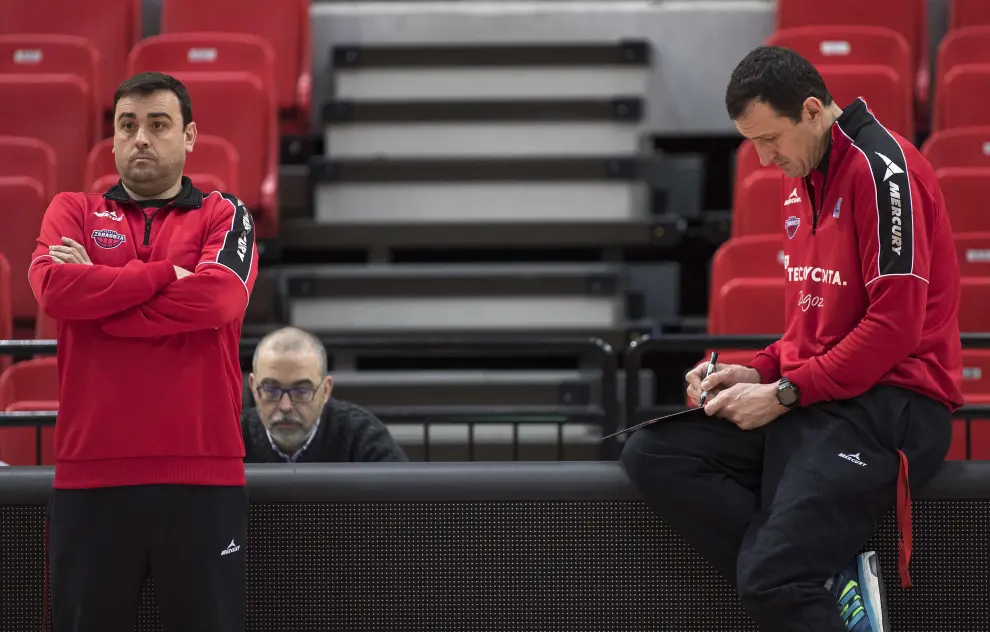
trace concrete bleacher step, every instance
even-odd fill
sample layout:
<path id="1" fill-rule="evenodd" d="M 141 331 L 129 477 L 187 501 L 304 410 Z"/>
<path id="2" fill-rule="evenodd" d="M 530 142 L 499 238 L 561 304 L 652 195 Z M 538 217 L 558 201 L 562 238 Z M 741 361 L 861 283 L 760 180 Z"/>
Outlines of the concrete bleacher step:
<path id="1" fill-rule="evenodd" d="M 356 371 L 333 371 L 334 396 L 366 406 L 491 406 L 508 405 L 531 406 L 578 406 L 601 402 L 601 371 L 592 369 L 568 370 L 458 370 Z M 640 375 L 641 392 L 652 393 L 652 375 L 647 370 Z"/>
<path id="2" fill-rule="evenodd" d="M 356 46 L 339 45 L 332 48 L 331 69 L 335 98 L 348 100 L 413 101 L 500 99 L 520 100 L 541 99 L 588 99 L 647 94 L 652 50 L 645 40 L 613 41 L 557 43 L 489 43 L 437 44 L 428 42 L 380 45 L 368 44 Z"/>
<path id="3" fill-rule="evenodd" d="M 382 102 L 364 101 L 331 101 L 323 107 L 324 143 L 326 155 L 333 159 L 376 158 L 420 158 L 548 156 L 561 157 L 637 154 L 642 144 L 639 126 L 644 110 L 643 99 L 633 97 L 591 100 L 546 99 L 522 101 L 499 100 Z"/>
<path id="4" fill-rule="evenodd" d="M 408 264 L 400 265 L 328 266 L 285 266 L 281 271 L 282 321 L 323 332 L 378 333 L 409 332 L 533 332 L 582 333 L 620 329 L 646 316 L 645 288 L 660 287 L 667 291 L 676 280 L 676 271 L 652 265 L 648 275 L 634 275 L 627 266 L 608 264 Z M 672 315 L 652 313 L 653 318 Z"/>
<path id="5" fill-rule="evenodd" d="M 435 159 L 334 161 L 326 158 L 314 159 L 311 163 L 314 192 L 314 220 L 326 224 L 413 222 L 436 222 L 557 221 L 563 223 L 610 220 L 621 221 L 646 218 L 647 192 L 642 180 L 648 160 L 628 157 L 596 157 L 587 158 Z"/>

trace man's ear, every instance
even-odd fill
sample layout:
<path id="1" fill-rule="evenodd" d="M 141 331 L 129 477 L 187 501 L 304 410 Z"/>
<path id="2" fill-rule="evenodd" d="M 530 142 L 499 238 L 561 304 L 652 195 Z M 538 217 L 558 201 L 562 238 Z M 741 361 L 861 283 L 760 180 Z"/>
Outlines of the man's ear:
<path id="1" fill-rule="evenodd" d="M 258 403 L 257 400 L 257 394 L 256 396 L 257 386 L 256 379 L 254 374 L 250 372 L 249 377 L 249 386 L 253 400 L 255 401 L 256 407 Z"/>
<path id="2" fill-rule="evenodd" d="M 321 386 L 321 394 L 325 402 L 330 398 L 333 388 L 333 381 L 332 377 L 328 375 Z"/>

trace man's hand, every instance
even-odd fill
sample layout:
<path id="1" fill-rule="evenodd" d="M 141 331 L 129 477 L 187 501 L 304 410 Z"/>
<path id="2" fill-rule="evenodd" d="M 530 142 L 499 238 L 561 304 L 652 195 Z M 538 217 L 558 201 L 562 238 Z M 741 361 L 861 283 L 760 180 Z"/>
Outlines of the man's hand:
<path id="1" fill-rule="evenodd" d="M 707 379 L 704 378 L 708 365 L 708 361 L 704 361 L 686 374 L 687 388 L 687 395 L 695 405 L 699 405 L 703 391 L 708 391 L 708 402 L 712 401 L 712 397 L 721 391 L 737 384 L 757 384 L 761 381 L 759 373 L 754 369 L 740 365 L 724 364 L 716 363 L 715 369 Z"/>
<path id="2" fill-rule="evenodd" d="M 49 252 L 53 259 L 57 263 L 72 263 L 86 265 L 93 265 L 82 245 L 67 237 L 62 237 L 62 245 L 50 245 Z"/>
<path id="3" fill-rule="evenodd" d="M 788 410 L 777 401 L 776 396 L 777 384 L 761 384 L 739 383 L 723 390 L 707 402 L 704 409 L 707 415 L 723 418 L 736 424 L 740 429 L 747 430 L 758 428 L 772 421 Z"/>
<path id="4" fill-rule="evenodd" d="M 193 273 L 178 266 L 173 266 L 176 274 L 177 280 L 183 278 L 192 274 Z"/>

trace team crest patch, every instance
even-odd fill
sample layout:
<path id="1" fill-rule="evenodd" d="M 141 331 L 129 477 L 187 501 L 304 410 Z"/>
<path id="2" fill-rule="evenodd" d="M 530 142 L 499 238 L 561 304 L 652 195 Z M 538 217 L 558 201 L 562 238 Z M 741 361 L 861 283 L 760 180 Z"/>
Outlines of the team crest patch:
<path id="1" fill-rule="evenodd" d="M 105 249 L 112 249 L 117 247 L 123 243 L 126 239 L 124 235 L 112 229 L 99 229 L 92 232 L 92 237 L 98 246 Z"/>
<path id="2" fill-rule="evenodd" d="M 793 239 L 800 225 L 800 218 L 796 216 L 791 216 L 786 219 L 784 224 L 786 233 L 789 239 Z"/>

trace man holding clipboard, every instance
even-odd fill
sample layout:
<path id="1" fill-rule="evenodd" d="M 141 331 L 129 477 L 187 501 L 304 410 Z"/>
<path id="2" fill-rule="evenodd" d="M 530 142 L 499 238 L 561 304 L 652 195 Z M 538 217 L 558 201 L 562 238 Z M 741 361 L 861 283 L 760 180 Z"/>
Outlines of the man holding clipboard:
<path id="1" fill-rule="evenodd" d="M 887 512 L 896 505 L 900 530 L 899 567 L 902 585 L 909 586 L 910 490 L 927 482 L 945 458 L 951 439 L 951 412 L 961 405 L 961 346 L 958 326 L 959 270 L 945 206 L 932 167 L 909 141 L 884 127 L 861 98 L 842 106 L 834 102 L 816 68 L 791 50 L 760 46 L 738 64 L 726 91 L 726 108 L 741 134 L 755 145 L 763 166 L 775 165 L 784 172 L 780 209 L 784 237 L 785 331 L 782 339 L 757 354 L 746 366 L 704 362 L 686 375 L 688 396 L 702 408 L 648 425 L 630 435 L 619 460 L 649 505 L 736 587 L 742 604 L 763 632 L 891 632 L 876 553 L 861 552 Z"/>

